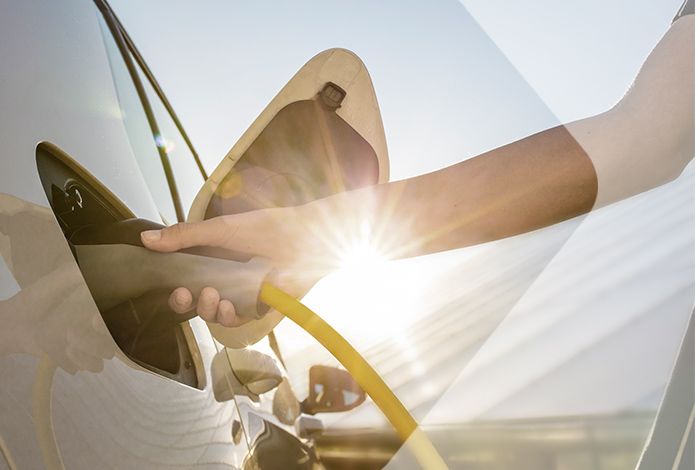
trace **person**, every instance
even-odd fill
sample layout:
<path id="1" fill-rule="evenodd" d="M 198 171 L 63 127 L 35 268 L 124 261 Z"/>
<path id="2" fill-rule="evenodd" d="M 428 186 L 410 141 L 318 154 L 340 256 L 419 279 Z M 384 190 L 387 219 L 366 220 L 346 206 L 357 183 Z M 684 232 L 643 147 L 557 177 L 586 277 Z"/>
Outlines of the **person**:
<path id="1" fill-rule="evenodd" d="M 202 222 L 177 224 L 158 231 L 142 232 L 143 245 L 155 251 L 168 252 L 199 245 L 219 247 L 269 258 L 279 269 L 278 284 L 294 293 L 301 293 L 334 266 L 338 244 L 369 227 L 372 240 L 392 258 L 410 257 L 469 246 L 520 234 L 564 221 L 671 181 L 681 173 L 694 156 L 694 0 L 687 0 L 669 29 L 645 61 L 631 87 L 615 106 L 601 114 L 543 131 L 443 169 L 417 177 L 344 192 L 300 206 L 264 209 L 210 219 Z M 196 297 L 183 285 L 170 295 L 170 307 L 179 314 L 195 308 L 204 320 L 232 327 L 243 323 L 235 314 L 235 306 L 212 288 L 204 288 Z"/>

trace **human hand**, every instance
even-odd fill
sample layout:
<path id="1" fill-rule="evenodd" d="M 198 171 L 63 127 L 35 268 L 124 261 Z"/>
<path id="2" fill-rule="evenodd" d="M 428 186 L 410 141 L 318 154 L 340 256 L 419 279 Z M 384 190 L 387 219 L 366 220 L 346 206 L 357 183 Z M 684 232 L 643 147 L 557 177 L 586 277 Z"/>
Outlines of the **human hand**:
<path id="1" fill-rule="evenodd" d="M 317 220 L 305 206 L 296 207 L 264 209 L 234 215 L 222 216 L 195 223 L 180 223 L 160 230 L 146 231 L 141 234 L 142 241 L 147 248 L 161 252 L 172 252 L 194 246 L 204 246 L 221 248 L 235 252 L 265 257 L 276 267 L 274 284 L 294 295 L 302 295 L 321 277 L 332 269 L 327 244 L 319 235 Z M 223 298 L 218 290 L 212 287 L 206 287 L 194 293 L 185 286 L 174 289 L 169 298 L 170 308 L 177 313 L 185 313 L 195 308 L 198 315 L 206 321 L 232 327 L 243 325 L 247 321 L 236 314 L 235 305 L 228 299 Z"/>

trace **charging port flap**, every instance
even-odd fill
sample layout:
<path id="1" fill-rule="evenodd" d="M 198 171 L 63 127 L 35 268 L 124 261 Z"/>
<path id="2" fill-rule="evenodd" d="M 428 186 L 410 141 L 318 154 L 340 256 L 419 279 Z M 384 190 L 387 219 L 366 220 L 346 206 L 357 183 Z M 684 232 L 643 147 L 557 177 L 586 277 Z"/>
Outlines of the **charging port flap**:
<path id="1" fill-rule="evenodd" d="M 375 92 L 367 68 L 356 55 L 344 49 L 331 49 L 318 54 L 303 66 L 263 111 L 233 147 L 212 174 L 196 197 L 188 217 L 188 221 L 199 221 L 221 215 L 239 213 L 263 208 L 299 205 L 340 192 L 388 181 L 389 168 L 385 136 Z M 275 311 L 236 329 L 210 325 L 212 333 L 221 343 L 233 348 L 240 348 L 258 341 L 270 332 L 282 317 Z"/>

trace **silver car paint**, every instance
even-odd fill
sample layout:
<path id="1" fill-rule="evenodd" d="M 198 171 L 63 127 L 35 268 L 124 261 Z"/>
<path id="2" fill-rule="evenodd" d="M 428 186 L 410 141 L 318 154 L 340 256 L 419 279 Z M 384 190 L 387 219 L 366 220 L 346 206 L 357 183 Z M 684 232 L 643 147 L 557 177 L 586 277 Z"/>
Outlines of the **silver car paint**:
<path id="1" fill-rule="evenodd" d="M 216 403 L 211 392 L 209 370 L 205 390 L 197 390 L 164 378 L 137 366 L 120 353 L 104 326 L 51 213 L 39 181 L 34 155 L 38 142 L 49 141 L 68 153 L 118 196 L 136 215 L 158 221 L 158 214 L 133 155 L 124 128 L 94 4 L 88 0 L 57 1 L 5 1 L 0 4 L 0 137 L 3 169 L 0 173 L 0 213 L 8 216 L 22 212 L 39 222 L 26 232 L 2 237 L 4 271 L 11 274 L 2 277 L 4 295 L 0 303 L 3 331 L 25 346 L 10 347 L 2 334 L 0 361 L 0 434 L 6 459 L 18 468 L 42 468 L 42 458 L 51 460 L 50 438 L 36 438 L 42 423 L 52 424 L 57 446 L 66 468 L 161 468 L 175 466 L 190 468 L 227 468 L 239 465 L 247 449 L 244 439 L 237 447 L 232 443 L 231 426 L 237 414 L 233 403 Z M 204 364 L 208 364 L 216 349 L 208 331 L 200 320 L 191 321 Z M 36 378 L 43 356 L 51 356 L 55 370 L 43 385 Z M 52 256 L 41 256 L 20 267 L 7 260 L 13 255 L 47 252 Z M 35 414 L 51 409 L 49 417 Z"/>

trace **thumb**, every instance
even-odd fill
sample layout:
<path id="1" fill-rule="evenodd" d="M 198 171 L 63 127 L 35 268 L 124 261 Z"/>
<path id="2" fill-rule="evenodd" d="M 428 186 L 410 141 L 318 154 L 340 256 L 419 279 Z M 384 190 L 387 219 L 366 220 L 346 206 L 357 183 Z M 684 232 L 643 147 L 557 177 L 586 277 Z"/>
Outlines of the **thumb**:
<path id="1" fill-rule="evenodd" d="M 212 219 L 201 222 L 187 223 L 180 223 L 157 230 L 152 230 L 141 232 L 141 239 L 144 245 L 151 250 L 165 252 L 170 252 L 194 246 L 218 246 L 221 239 L 225 238 L 225 234 L 221 232 L 227 229 L 215 219 Z"/>

